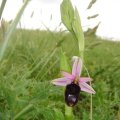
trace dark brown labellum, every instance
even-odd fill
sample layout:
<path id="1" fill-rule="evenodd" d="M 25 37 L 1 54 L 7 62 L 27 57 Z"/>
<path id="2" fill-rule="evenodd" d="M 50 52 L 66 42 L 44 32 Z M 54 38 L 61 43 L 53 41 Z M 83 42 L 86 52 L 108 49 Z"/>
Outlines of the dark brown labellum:
<path id="1" fill-rule="evenodd" d="M 79 95 L 80 91 L 80 89 L 79 85 L 72 83 L 66 86 L 65 95 L 65 101 L 67 105 L 72 107 L 73 106 L 78 102 Z"/>

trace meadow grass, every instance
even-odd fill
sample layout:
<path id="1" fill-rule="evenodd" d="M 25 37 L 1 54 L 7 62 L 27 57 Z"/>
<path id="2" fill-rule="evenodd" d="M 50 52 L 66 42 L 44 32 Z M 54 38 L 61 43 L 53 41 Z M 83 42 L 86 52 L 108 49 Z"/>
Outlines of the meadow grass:
<path id="1" fill-rule="evenodd" d="M 54 86 L 50 84 L 50 80 L 55 78 L 60 77 L 60 51 L 61 47 L 66 53 L 70 62 L 73 55 L 78 55 L 77 43 L 69 33 L 61 32 L 57 32 L 33 30 L 17 30 L 9 42 L 3 59 L 0 63 L 0 120 L 13 120 L 17 119 L 22 120 L 64 120 L 64 88 Z M 93 96 L 93 120 L 116 120 L 120 119 L 120 92 L 119 88 L 120 84 L 120 42 L 113 42 L 104 40 L 93 35 L 89 36 L 85 36 L 85 53 L 84 57 L 85 61 L 84 63 L 93 79 L 92 84 L 96 92 Z M 90 95 L 86 93 L 81 92 L 79 100 L 78 105 L 74 107 L 75 120 L 88 120 L 90 112 Z M 84 68 L 82 75 L 88 75 Z"/>

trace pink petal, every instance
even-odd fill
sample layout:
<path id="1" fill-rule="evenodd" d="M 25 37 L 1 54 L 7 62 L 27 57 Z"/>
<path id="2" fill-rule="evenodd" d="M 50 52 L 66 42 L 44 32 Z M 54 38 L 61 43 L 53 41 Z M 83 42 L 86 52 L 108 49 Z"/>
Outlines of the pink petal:
<path id="1" fill-rule="evenodd" d="M 75 76 L 67 72 L 62 71 L 61 74 L 65 77 L 72 80 L 72 82 L 75 78 Z"/>
<path id="2" fill-rule="evenodd" d="M 87 93 L 95 94 L 96 93 L 93 88 L 89 85 L 87 83 L 83 82 L 84 83 L 79 83 L 81 90 L 82 91 L 89 92 Z"/>
<path id="3" fill-rule="evenodd" d="M 80 76 L 82 68 L 82 61 L 79 57 L 75 56 L 77 57 L 74 56 L 73 60 L 74 60 L 72 71 L 72 75 L 76 76 Z"/>
<path id="4" fill-rule="evenodd" d="M 80 77 L 79 82 L 87 82 L 93 80 L 89 77 Z"/>
<path id="5" fill-rule="evenodd" d="M 55 79 L 51 81 L 52 84 L 60 86 L 66 86 L 66 85 L 71 83 L 73 81 L 67 78 L 57 78 L 59 79 Z"/>

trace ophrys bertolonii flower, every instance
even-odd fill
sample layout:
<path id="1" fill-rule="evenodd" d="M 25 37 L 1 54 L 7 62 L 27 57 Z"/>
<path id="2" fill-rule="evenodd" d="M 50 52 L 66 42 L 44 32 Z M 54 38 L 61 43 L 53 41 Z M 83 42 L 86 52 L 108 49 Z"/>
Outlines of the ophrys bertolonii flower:
<path id="1" fill-rule="evenodd" d="M 73 62 L 72 73 L 70 73 L 63 71 L 61 72 L 63 76 L 62 78 L 59 78 L 52 80 L 52 84 L 60 86 L 66 86 L 65 93 L 65 101 L 68 106 L 74 106 L 78 101 L 79 95 L 81 90 L 82 91 L 87 92 L 91 94 L 95 94 L 95 92 L 93 88 L 88 84 L 87 83 L 87 82 L 92 80 L 91 79 L 90 77 L 80 77 L 82 69 L 83 64 L 81 59 L 79 57 L 75 56 L 73 59 Z"/>

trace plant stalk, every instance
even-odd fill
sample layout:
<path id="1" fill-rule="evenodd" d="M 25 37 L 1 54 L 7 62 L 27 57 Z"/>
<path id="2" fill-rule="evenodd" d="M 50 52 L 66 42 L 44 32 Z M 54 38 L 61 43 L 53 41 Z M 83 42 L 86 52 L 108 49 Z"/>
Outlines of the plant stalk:
<path id="1" fill-rule="evenodd" d="M 65 104 L 65 120 L 74 120 L 73 109 L 73 107 L 70 107 Z"/>

